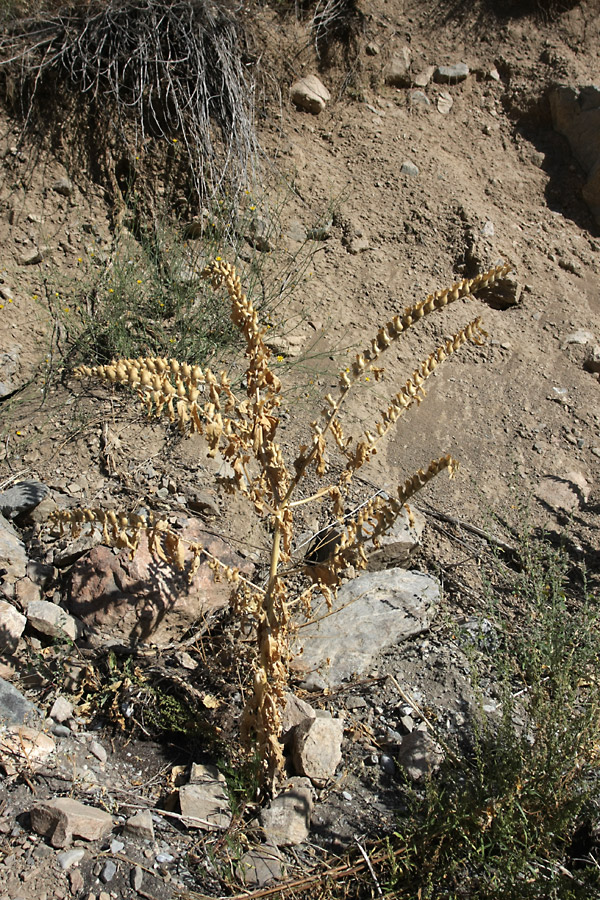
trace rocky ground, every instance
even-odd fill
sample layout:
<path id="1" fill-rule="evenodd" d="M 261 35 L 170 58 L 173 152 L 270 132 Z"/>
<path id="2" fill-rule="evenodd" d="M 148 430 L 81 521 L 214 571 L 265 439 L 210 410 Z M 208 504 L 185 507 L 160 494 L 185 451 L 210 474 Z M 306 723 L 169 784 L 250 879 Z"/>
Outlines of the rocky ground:
<path id="1" fill-rule="evenodd" d="M 46 526 L 51 510 L 80 505 L 153 509 L 166 514 L 174 527 L 260 579 L 269 535 L 245 504 L 217 488 L 222 461 L 206 459 L 202 438 L 182 440 L 158 423 L 148 423 L 125 396 L 59 378 L 68 349 L 55 304 L 71 304 L 79 278 L 116 252 L 112 220 L 103 189 L 47 152 L 18 142 L 18 124 L 2 118 L 0 325 L 2 447 L 0 451 L 2 683 L 0 900 L 52 897 L 166 897 L 192 889 L 213 897 L 313 872 L 319 863 L 392 826 L 405 801 L 404 787 L 460 747 L 476 703 L 494 717 L 499 694 L 489 670 L 496 637 L 480 572 L 492 546 L 514 545 L 520 527 L 563 538 L 574 562 L 586 566 L 594 588 L 600 560 L 597 524 L 600 451 L 598 97 L 599 18 L 593 2 L 580 3 L 551 22 L 529 15 L 496 21 L 459 8 L 445 17 L 434 2 L 407 7 L 382 2 L 365 9 L 355 57 L 321 66 L 301 24 L 284 29 L 268 8 L 261 12 L 265 46 L 278 57 L 283 104 L 268 107 L 261 127 L 266 191 L 251 191 L 267 236 L 250 235 L 239 264 L 275 280 L 300 257 L 307 263 L 296 291 L 269 310 L 274 352 L 285 387 L 282 422 L 284 448 L 292 454 L 340 370 L 383 321 L 424 295 L 504 259 L 514 267 L 507 291 L 459 302 L 406 337 L 386 359 L 383 383 L 364 382 L 347 412 L 348 427 L 365 428 L 385 394 L 440 342 L 478 314 L 491 337 L 483 346 L 467 346 L 436 375 L 424 403 L 405 417 L 350 497 L 357 505 L 378 490 L 390 490 L 428 460 L 449 451 L 461 461 L 459 476 L 451 482 L 442 473 L 419 498 L 416 524 L 402 523 L 384 562 L 372 560 L 367 583 L 347 577 L 337 613 L 299 631 L 289 723 L 290 784 L 271 810 L 260 812 L 252 800 L 252 765 L 243 770 L 235 746 L 251 663 L 252 642 L 227 611 L 227 592 L 202 565 L 189 588 L 143 547 L 133 561 L 85 536 L 71 541 Z M 323 510 L 302 513 L 296 534 L 305 548 L 327 521 Z M 317 99 L 300 84 L 292 104 L 288 90 L 305 75 L 318 75 Z M 502 615 L 519 627 L 519 609 L 505 597 Z M 477 690 L 471 681 L 474 652 L 482 665 Z M 351 590 L 375 604 L 362 608 Z M 197 248 L 185 247 L 192 267 Z"/>

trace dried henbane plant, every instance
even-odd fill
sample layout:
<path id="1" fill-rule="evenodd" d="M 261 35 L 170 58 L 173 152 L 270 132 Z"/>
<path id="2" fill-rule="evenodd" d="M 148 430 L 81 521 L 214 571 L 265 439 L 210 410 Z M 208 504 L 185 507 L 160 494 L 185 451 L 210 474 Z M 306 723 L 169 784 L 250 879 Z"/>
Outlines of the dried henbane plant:
<path id="1" fill-rule="evenodd" d="M 385 324 L 347 370 L 340 372 L 336 394 L 328 394 L 319 417 L 311 425 L 312 436 L 291 463 L 285 461 L 277 439 L 281 384 L 269 364 L 270 355 L 256 311 L 232 266 L 218 259 L 202 272 L 216 290 L 225 286 L 231 303 L 231 317 L 246 341 L 246 397 L 236 396 L 225 373 L 162 358 L 121 359 L 104 366 L 78 368 L 77 376 L 94 376 L 113 384 L 130 385 L 153 418 L 164 415 L 184 433 L 197 432 L 204 434 L 212 457 L 218 453 L 229 462 L 234 475 L 225 481 L 228 490 L 245 494 L 259 516 L 270 519 L 272 538 L 268 581 L 264 587 L 251 583 L 236 569 L 225 566 L 199 543 L 185 544 L 163 519 L 133 514 L 120 514 L 94 509 L 59 511 L 53 519 L 76 536 L 85 526 L 99 531 L 106 543 L 135 552 L 142 532 L 159 558 L 183 569 L 186 549 L 193 553 L 190 578 L 206 558 L 216 578 L 225 578 L 233 585 L 232 607 L 242 617 L 252 616 L 257 626 L 258 653 L 251 695 L 243 715 L 243 736 L 255 736 L 262 757 L 264 787 L 270 791 L 283 770 L 282 748 L 279 741 L 281 714 L 288 677 L 289 645 L 292 612 L 299 603 L 308 613 L 313 592 L 320 592 L 330 603 L 342 570 L 350 565 L 365 567 L 367 545 L 378 546 L 378 540 L 393 524 L 409 500 L 444 468 L 452 476 L 458 463 L 449 455 L 443 456 L 418 471 L 397 488 L 396 496 L 377 496 L 350 516 L 345 515 L 344 496 L 355 473 L 375 455 L 378 443 L 403 414 L 424 396 L 423 383 L 438 365 L 468 341 L 480 344 L 485 334 L 477 317 L 428 356 L 381 411 L 371 428 L 358 437 L 345 436 L 340 419 L 341 408 L 352 387 L 369 373 L 381 378 L 380 358 L 414 323 L 454 301 L 469 296 L 505 277 L 512 268 L 507 263 L 430 295 Z M 295 509 L 304 503 L 330 500 L 339 531 L 329 559 L 313 569 L 312 581 L 299 596 L 289 598 L 285 567 L 291 560 Z M 320 479 L 327 475 L 326 448 L 329 439 L 335 443 L 345 461 L 337 477 L 309 496 L 296 497 L 306 473 L 312 466 Z"/>

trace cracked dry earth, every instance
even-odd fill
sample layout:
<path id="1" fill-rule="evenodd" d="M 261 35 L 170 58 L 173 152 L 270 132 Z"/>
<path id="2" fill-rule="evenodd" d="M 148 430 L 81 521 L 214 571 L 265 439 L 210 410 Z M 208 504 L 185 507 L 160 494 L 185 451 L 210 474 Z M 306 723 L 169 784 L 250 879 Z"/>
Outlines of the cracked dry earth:
<path id="1" fill-rule="evenodd" d="M 364 382 L 346 411 L 348 424 L 363 428 L 392 386 L 402 382 L 426 354 L 477 314 L 491 337 L 483 345 L 466 347 L 434 375 L 425 402 L 402 421 L 351 496 L 358 503 L 379 489 L 389 490 L 432 458 L 449 451 L 461 461 L 457 479 L 437 478 L 418 500 L 426 528 L 410 567 L 437 575 L 446 590 L 429 629 L 385 650 L 356 679 L 331 688 L 297 689 L 313 706 L 344 717 L 343 759 L 333 780 L 318 789 L 307 841 L 282 853 L 286 874 L 303 874 L 353 841 L 391 826 L 402 805 L 395 759 L 401 737 L 426 720 L 445 741 L 459 738 L 474 701 L 466 649 L 474 623 L 486 616 L 479 566 L 488 546 L 473 531 L 439 518 L 446 515 L 510 541 L 500 524 L 526 512 L 533 530 L 566 535 L 567 548 L 595 579 L 599 568 L 600 383 L 584 363 L 600 340 L 600 241 L 598 225 L 580 195 L 586 176 L 552 124 L 547 94 L 558 84 L 578 88 L 599 83 L 599 14 L 594 2 L 580 3 L 550 23 L 526 15 L 491 24 L 471 10 L 444 17 L 436 3 L 378 2 L 369 4 L 352 69 L 354 88 L 344 90 L 348 69 L 340 64 L 321 68 L 299 24 L 284 29 L 267 7 L 261 12 L 265 47 L 280 58 L 282 96 L 299 76 L 317 72 L 333 97 L 317 117 L 286 103 L 266 110 L 261 134 L 271 195 L 256 197 L 266 218 L 278 207 L 278 235 L 265 270 L 304 248 L 307 232 L 323 239 L 310 241 L 311 264 L 298 290 L 275 317 L 274 346 L 282 346 L 284 394 L 283 444 L 292 454 L 343 366 L 377 328 L 406 305 L 502 258 L 511 262 L 521 293 L 511 306 L 493 297 L 460 302 L 412 331 L 387 356 L 383 383 Z M 52 733 L 57 750 L 40 765 L 25 754 L 14 772 L 9 766 L 0 786 L 0 899 L 166 897 L 193 888 L 211 897 L 229 893 L 239 858 L 259 840 L 252 808 L 237 807 L 229 838 L 185 827 L 176 800 L 190 763 L 218 764 L 221 743 L 236 739 L 250 649 L 225 616 L 179 640 L 176 621 L 160 650 L 147 643 L 127 659 L 92 641 L 61 648 L 28 628 L 14 653 L 3 660 L 1 675 L 48 716 L 58 694 L 70 697 L 75 711 Z M 46 300 L 56 285 L 76 282 L 84 259 L 109 258 L 113 248 L 110 211 L 98 186 L 49 155 L 17 146 L 15 125 L 3 118 L 0 202 L 1 275 L 2 435 L 0 481 L 34 479 L 48 485 L 54 503 L 149 505 L 172 516 L 197 516 L 259 570 L 268 536 L 244 504 L 219 492 L 199 440 L 180 441 L 157 423 L 147 423 L 123 397 L 59 382 L 41 383 L 54 328 Z M 112 831 L 102 838 L 58 848 L 32 830 L 28 812 L 35 803 L 66 795 L 103 809 L 112 816 Z M 30 560 L 49 567 L 38 589 L 47 600 L 66 601 L 70 565 L 90 547 L 60 548 L 39 522 L 16 523 Z M 158 743 L 143 713 L 155 703 L 137 675 L 153 669 L 164 690 L 203 708 L 202 730 L 190 741 L 175 731 Z M 465 63 L 470 74 L 458 84 L 428 83 L 415 103 L 411 88 L 388 86 L 384 77 L 391 58 L 408 45 L 413 75 L 431 66 Z M 80 682 L 68 683 L 74 669 L 104 686 L 106 709 L 125 720 L 129 702 L 140 727 L 129 737 L 85 705 Z M 326 523 L 320 511 L 306 514 L 299 532 L 308 537 Z M 147 831 L 126 828 L 128 819 L 145 808 L 152 811 Z M 496 704 L 494 684 L 481 684 L 491 714 Z M 505 615 L 519 627 L 519 610 L 506 605 Z M 67 177 L 75 187 L 65 194 L 59 183 Z M 126 696 L 114 684 L 129 678 Z"/>

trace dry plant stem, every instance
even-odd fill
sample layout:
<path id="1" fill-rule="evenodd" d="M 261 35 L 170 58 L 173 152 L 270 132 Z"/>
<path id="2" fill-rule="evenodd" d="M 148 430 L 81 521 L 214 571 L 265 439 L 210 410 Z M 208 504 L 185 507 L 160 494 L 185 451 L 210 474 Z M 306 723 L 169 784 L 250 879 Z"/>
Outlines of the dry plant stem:
<path id="1" fill-rule="evenodd" d="M 345 373 L 340 373 L 337 398 L 327 395 L 320 419 L 312 423 L 313 441 L 300 449 L 291 475 L 275 437 L 279 426 L 280 382 L 269 366 L 271 352 L 266 346 L 255 308 L 244 292 L 234 267 L 218 259 L 202 271 L 214 288 L 225 287 L 230 301 L 232 320 L 246 340 L 246 399 L 236 398 L 225 374 L 160 358 L 115 361 L 107 366 L 81 367 L 76 374 L 94 374 L 114 384 L 126 384 L 133 388 L 151 416 L 165 415 L 182 430 L 204 433 L 211 456 L 220 451 L 235 473 L 225 486 L 247 496 L 259 514 L 269 516 L 273 532 L 266 590 L 245 581 L 238 570 L 223 565 L 198 544 L 186 545 L 192 553 L 191 579 L 205 554 L 216 577 L 223 575 L 236 587 L 231 600 L 235 613 L 256 621 L 258 656 L 251 693 L 242 718 L 242 736 L 255 735 L 261 755 L 263 788 L 270 794 L 285 766 L 279 737 L 288 676 L 290 613 L 285 578 L 280 574 L 281 564 L 290 562 L 293 533 L 293 509 L 301 504 L 329 497 L 340 528 L 329 559 L 309 571 L 313 583 L 297 597 L 308 616 L 313 589 L 321 592 L 330 607 L 343 568 L 351 564 L 363 569 L 367 563 L 366 545 L 378 546 L 380 538 L 390 529 L 410 499 L 445 468 L 452 478 L 458 463 L 449 455 L 439 457 L 400 484 L 392 498 L 379 493 L 346 516 L 341 493 L 357 469 L 367 463 L 392 425 L 413 403 L 419 403 L 424 395 L 423 384 L 437 366 L 468 341 L 479 343 L 485 334 L 478 317 L 426 358 L 381 412 L 372 432 L 366 430 L 361 441 L 345 437 L 337 416 L 350 389 L 369 371 L 378 379 L 382 371 L 374 363 L 409 328 L 421 318 L 504 277 L 511 267 L 507 264 L 432 295 L 389 321 Z M 135 553 L 142 533 L 146 534 L 150 548 L 162 560 L 184 568 L 186 546 L 164 521 L 97 510 L 58 512 L 53 519 L 77 535 L 85 523 L 101 531 L 106 541 Z M 339 477 L 308 497 L 293 501 L 293 494 L 313 461 L 319 478 L 326 473 L 325 449 L 328 431 L 347 462 Z"/>

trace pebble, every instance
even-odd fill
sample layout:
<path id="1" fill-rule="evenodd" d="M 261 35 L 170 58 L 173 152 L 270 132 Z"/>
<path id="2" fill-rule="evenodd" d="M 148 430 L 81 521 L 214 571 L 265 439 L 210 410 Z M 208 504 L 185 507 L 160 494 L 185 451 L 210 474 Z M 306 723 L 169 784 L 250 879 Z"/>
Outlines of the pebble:
<path id="1" fill-rule="evenodd" d="M 97 741 L 92 741 L 89 746 L 90 751 L 101 763 L 105 763 L 107 759 L 107 752 L 105 748 Z"/>
<path id="2" fill-rule="evenodd" d="M 395 774 L 396 770 L 396 765 L 393 759 L 389 755 L 382 754 L 379 761 L 382 769 L 386 774 L 391 775 Z"/>
<path id="3" fill-rule="evenodd" d="M 413 177 L 419 175 L 419 170 L 417 166 L 409 161 L 403 162 L 400 170 L 401 174 L 408 175 Z"/>
<path id="4" fill-rule="evenodd" d="M 59 737 L 71 737 L 71 732 L 70 728 L 62 724 L 54 724 L 51 729 L 52 735 Z"/>
<path id="5" fill-rule="evenodd" d="M 139 891 L 141 889 L 143 881 L 143 871 L 139 865 L 137 865 L 130 870 L 129 881 L 130 885 L 135 891 Z"/>
<path id="6" fill-rule="evenodd" d="M 438 66 L 434 74 L 434 80 L 439 83 L 457 83 L 464 80 L 468 77 L 470 71 L 468 66 L 464 63 L 458 63 L 447 66 Z"/>
<path id="7" fill-rule="evenodd" d="M 59 723 L 62 723 L 68 720 L 73 715 L 73 706 L 67 699 L 59 695 L 55 700 L 49 714 L 52 719 Z"/>
<path id="8" fill-rule="evenodd" d="M 342 790 L 342 796 L 345 800 L 350 801 L 352 800 L 352 794 L 349 792 L 344 790 L 343 792 Z"/>
<path id="9" fill-rule="evenodd" d="M 71 867 L 78 864 L 83 858 L 85 854 L 85 850 L 82 848 L 74 848 L 74 849 L 63 852 L 58 855 L 57 859 L 62 870 L 66 871 Z"/>
<path id="10" fill-rule="evenodd" d="M 173 862 L 175 857 L 168 853 L 163 853 L 156 854 L 156 862 L 160 864 Z"/>
<path id="11" fill-rule="evenodd" d="M 115 854 L 120 853 L 124 850 L 125 844 L 119 840 L 113 839 L 110 844 L 110 851 Z"/>
<path id="12" fill-rule="evenodd" d="M 117 872 L 117 867 L 116 863 L 112 860 L 107 860 L 102 868 L 100 874 L 100 878 L 102 882 L 106 884 L 110 882 L 115 876 Z"/>
<path id="13" fill-rule="evenodd" d="M 414 90 L 409 93 L 409 98 L 411 106 L 418 108 L 425 109 L 431 106 L 431 102 L 424 92 L 420 90 Z"/>

